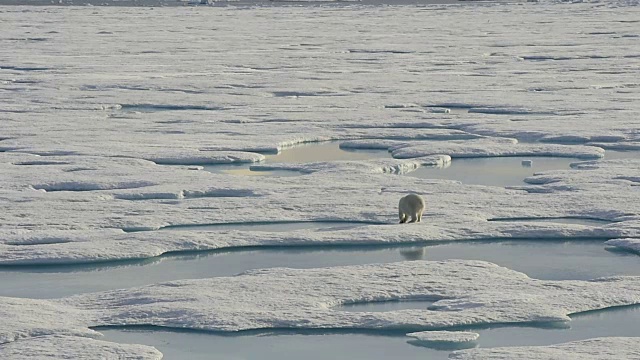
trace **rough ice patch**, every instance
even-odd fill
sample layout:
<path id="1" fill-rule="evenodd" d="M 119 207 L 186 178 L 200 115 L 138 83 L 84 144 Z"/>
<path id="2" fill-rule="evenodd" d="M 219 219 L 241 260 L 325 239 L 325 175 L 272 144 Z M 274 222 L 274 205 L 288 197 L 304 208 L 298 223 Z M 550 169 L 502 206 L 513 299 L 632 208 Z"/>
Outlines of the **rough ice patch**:
<path id="1" fill-rule="evenodd" d="M 16 360 L 53 359 L 80 359 L 84 360 L 103 359 L 134 360 L 158 360 L 162 359 L 162 354 L 154 348 L 149 346 L 130 344 L 120 344 L 92 339 L 84 337 L 59 335 L 43 335 L 20 340 L 19 341 L 0 344 L 0 358 Z"/>
<path id="2" fill-rule="evenodd" d="M 583 159 L 597 159 L 604 156 L 604 149 L 593 147 L 574 145 L 531 144 L 525 143 L 517 144 L 514 142 L 507 142 L 483 139 L 474 141 L 433 143 L 427 144 L 413 144 L 397 149 L 392 152 L 392 157 L 401 159 L 417 157 L 438 154 L 446 154 L 454 158 L 490 157 L 519 156 L 542 156 L 573 157 Z"/>
<path id="3" fill-rule="evenodd" d="M 588 281 L 549 281 L 530 279 L 524 274 L 489 263 L 478 261 L 449 260 L 440 262 L 418 261 L 383 264 L 299 270 L 282 268 L 248 271 L 238 276 L 197 280 L 182 280 L 130 289 L 79 295 L 59 300 L 62 305 L 81 310 L 93 317 L 90 326 L 129 325 L 150 325 L 174 328 L 187 328 L 205 330 L 234 331 L 254 329 L 338 329 L 398 329 L 415 330 L 440 329 L 454 326 L 497 323 L 544 322 L 571 321 L 567 314 L 616 306 L 640 303 L 640 283 L 637 277 L 619 277 Z M 412 309 L 384 312 L 345 312 L 333 308 L 346 303 L 412 300 L 418 298 L 441 298 L 428 309 Z"/>
<path id="4" fill-rule="evenodd" d="M 180 168 L 158 166 L 147 161 L 128 159 L 94 160 L 92 165 L 96 170 L 80 171 L 87 180 L 105 183 L 126 176 L 135 181 L 160 181 L 164 184 L 141 188 L 80 192 L 37 192 L 20 187 L 45 176 L 55 179 L 65 175 L 65 170 L 86 163 L 86 158 L 74 156 L 72 165 L 44 165 L 39 173 L 15 171 L 21 166 L 7 165 L 6 190 L 1 192 L 5 227 L 0 240 L 0 264 L 21 264 L 81 263 L 154 257 L 167 252 L 203 250 L 257 246 L 278 246 L 404 244 L 440 241 L 502 239 L 603 239 L 639 237 L 637 193 L 629 190 L 634 183 L 627 180 L 636 175 L 638 163 L 630 160 L 579 163 L 573 169 L 543 173 L 533 177 L 540 185 L 522 187 L 528 191 L 465 185 L 450 181 L 428 180 L 382 174 L 386 172 L 402 173 L 428 161 L 435 166 L 446 156 L 397 160 L 300 164 L 295 170 L 313 172 L 295 182 L 274 178 L 260 180 L 228 177 Z M 388 225 L 369 225 L 358 228 L 321 232 L 306 230 L 267 234 L 258 231 L 208 230 L 194 229 L 170 233 L 149 231 L 168 226 L 253 222 L 258 219 L 264 223 L 290 221 L 354 221 Z M 396 227 L 397 201 L 408 192 L 419 192 L 428 202 L 423 224 L 414 226 Z M 582 218 L 610 220 L 617 222 L 590 225 L 518 221 L 534 218 Z M 125 233 L 118 229 L 148 231 L 141 233 Z M 121 161 L 135 165 L 119 168 Z M 0 154 L 14 159 L 18 154 Z M 517 221 L 488 221 L 506 218 Z M 106 227 L 117 229 L 99 230 Z"/>
<path id="5" fill-rule="evenodd" d="M 316 162 L 312 163 L 274 163 L 253 165 L 249 168 L 253 171 L 266 171 L 279 170 L 296 171 L 305 174 L 320 172 L 325 172 L 329 173 L 333 172 L 352 173 L 365 172 L 403 174 L 410 172 L 422 166 L 427 166 L 442 167 L 451 162 L 449 155 L 435 155 L 403 160 L 389 159 L 354 161 Z"/>
<path id="6" fill-rule="evenodd" d="M 483 136 L 455 129 L 441 128 L 437 129 L 431 128 L 405 128 L 400 126 L 378 127 L 374 124 L 370 127 L 365 127 L 361 123 L 361 127 L 353 127 L 349 128 L 349 133 L 352 134 L 351 139 L 341 142 L 340 148 L 367 148 L 363 146 L 369 141 L 374 140 L 419 141 L 417 140 L 430 141 L 465 140 L 485 138 Z"/>
<path id="7" fill-rule="evenodd" d="M 40 300 L 0 297 L 0 318 L 2 318 L 2 327 L 0 327 L 0 344 L 41 336 L 52 335 L 61 335 L 87 337 L 99 337 L 98 333 L 87 328 L 87 314 L 75 308 L 44 300 Z M 25 343 L 25 348 L 29 347 Z"/>
<path id="8" fill-rule="evenodd" d="M 155 350 L 144 347 L 121 347 L 91 340 L 100 335 L 89 327 L 146 325 L 182 329 L 233 331 L 253 329 L 353 329 L 421 331 L 468 325 L 499 323 L 538 323 L 571 321 L 568 314 L 610 307 L 640 303 L 640 282 L 637 277 L 615 277 L 586 281 L 551 281 L 530 279 L 524 274 L 486 262 L 451 260 L 447 261 L 417 261 L 382 264 L 299 270 L 280 268 L 248 271 L 238 276 L 196 280 L 182 280 L 141 287 L 80 295 L 54 300 L 36 300 L 0 297 L 0 315 L 4 321 L 0 332 L 0 350 L 12 354 L 36 354 L 50 344 L 69 344 L 68 350 L 53 349 L 55 355 L 93 344 L 96 351 L 122 351 L 128 355 L 142 353 L 146 356 L 156 356 Z M 388 301 L 408 301 L 425 298 L 436 299 L 434 305 L 426 309 L 411 309 L 381 312 L 350 312 L 340 310 L 342 304 Z M 74 339 L 58 339 L 59 335 Z"/>
<path id="9" fill-rule="evenodd" d="M 544 112 L 536 111 L 531 109 L 523 108 L 496 107 L 473 107 L 468 109 L 468 113 L 477 113 L 499 115 L 520 115 L 543 114 L 551 114 L 551 112 Z"/>
<path id="10" fill-rule="evenodd" d="M 606 245 L 618 248 L 623 250 L 632 252 L 640 254 L 640 238 L 626 238 L 624 239 L 612 239 L 605 242 L 605 246 Z"/>
<path id="11" fill-rule="evenodd" d="M 48 192 L 59 191 L 86 191 L 105 190 L 128 189 L 138 188 L 151 186 L 156 184 L 149 181 L 118 181 L 106 183 L 104 182 L 82 181 L 60 181 L 56 182 L 38 183 L 33 185 L 32 188 L 38 190 L 43 190 Z"/>
<path id="12" fill-rule="evenodd" d="M 607 149 L 613 150 L 632 151 L 636 151 L 640 150 L 640 141 L 627 141 L 605 142 L 596 142 L 598 141 L 589 143 L 589 145 L 601 147 Z"/>
<path id="13" fill-rule="evenodd" d="M 374 168 L 374 172 L 400 174 L 406 174 L 422 166 L 439 167 L 447 167 L 451 162 L 451 157 L 447 155 L 435 155 L 431 156 L 427 156 L 405 160 L 400 160 L 393 163 L 386 161 L 377 161 L 378 165 Z M 376 163 L 372 161 L 371 163 Z"/>
<path id="14" fill-rule="evenodd" d="M 410 343 L 430 347 L 435 347 L 458 348 L 458 349 L 462 348 L 473 347 L 480 335 L 477 333 L 465 331 L 425 331 L 421 332 L 408 333 L 407 336 L 415 339 Z"/>
<path id="15" fill-rule="evenodd" d="M 639 357 L 640 353 L 638 349 L 638 338 L 630 337 L 606 337 L 545 346 L 528 346 L 493 348 L 485 348 L 457 351 L 449 355 L 449 359 L 464 360 L 497 360 L 508 359 L 531 360 L 554 360 L 558 359 L 573 360 L 599 360 L 622 359 L 635 359 Z"/>
<path id="16" fill-rule="evenodd" d="M 603 189 L 615 186 L 621 191 L 627 192 L 630 186 L 634 186 L 640 182 L 640 176 L 638 176 L 638 168 L 640 165 L 640 161 L 628 159 L 621 159 L 617 160 L 597 161 L 587 161 L 572 163 L 571 170 L 557 171 L 537 173 L 532 176 L 525 179 L 526 183 L 538 185 L 546 185 L 547 190 L 566 190 L 570 187 L 574 189 L 582 189 L 594 191 L 597 188 Z"/>
<path id="17" fill-rule="evenodd" d="M 170 165 L 197 165 L 220 164 L 251 163 L 259 162 L 265 159 L 264 155 L 256 153 L 235 151 L 202 151 L 197 153 L 185 154 L 150 155 L 143 157 L 147 160 L 153 161 L 157 164 Z"/>
<path id="18" fill-rule="evenodd" d="M 73 156 L 47 158 L 56 162 L 64 160 L 65 164 L 23 166 L 13 164 L 42 158 L 28 154 L 2 153 L 0 159 L 3 180 L 2 203 L 4 230 L 28 229 L 35 239 L 28 242 L 14 234 L 5 235 L 0 241 L 5 248 L 0 254 L 0 263 L 11 264 L 107 261 L 157 256 L 168 251 L 205 250 L 249 246 L 353 245 L 415 243 L 438 240 L 465 240 L 513 238 L 618 238 L 640 236 L 640 228 L 630 220 L 639 217 L 636 192 L 632 191 L 639 163 L 631 160 L 577 162 L 573 169 L 541 173 L 528 179 L 534 185 L 521 187 L 524 191 L 493 187 L 471 186 L 444 180 L 429 180 L 383 174 L 407 172 L 419 166 L 443 166 L 449 157 L 444 155 L 417 158 L 299 164 L 272 164 L 273 168 L 296 170 L 309 173 L 293 182 L 279 178 L 252 179 L 189 170 L 185 167 L 160 166 L 144 160 L 117 158 Z M 184 231 L 179 234 L 125 234 L 120 231 L 101 232 L 99 228 L 115 228 L 131 230 L 153 230 L 172 225 L 182 225 L 254 222 L 258 219 L 265 222 L 284 221 L 361 221 L 390 224 L 327 232 L 298 231 L 266 236 L 259 232 Z M 394 226 L 398 199 L 408 192 L 419 192 L 428 201 L 424 224 L 400 229 Z M 487 221 L 496 218 L 591 218 L 619 221 L 597 226 L 545 223 Z M 93 191 L 41 192 L 28 188 L 45 180 L 60 185 L 71 179 L 105 190 Z M 128 183 L 149 182 L 159 185 L 122 189 L 109 187 L 126 179 Z M 53 235 L 52 230 L 70 231 Z"/>
<path id="19" fill-rule="evenodd" d="M 70 157 L 62 156 L 56 156 L 44 157 L 31 154 L 17 153 L 0 153 L 0 170 L 6 178 L 3 182 L 4 189 L 21 189 L 28 188 L 50 192 L 61 191 L 81 191 L 131 189 L 153 186 L 159 183 L 151 177 L 142 178 L 136 175 L 154 165 L 148 161 L 137 159 L 75 156 Z M 162 171 L 159 167 L 155 169 Z"/>
<path id="20" fill-rule="evenodd" d="M 438 216 L 430 215 L 428 209 L 422 224 L 414 226 L 399 226 L 395 217 L 386 224 L 383 218 L 372 218 L 364 220 L 351 217 L 303 218 L 289 218 L 285 221 L 319 221 L 356 222 L 369 225 L 353 228 L 347 228 L 316 232 L 313 228 L 278 232 L 200 228 L 194 225 L 223 224 L 230 222 L 226 214 L 212 214 L 220 218 L 216 221 L 205 221 L 201 219 L 185 219 L 181 222 L 163 222 L 153 221 L 128 224 L 125 228 L 128 232 L 116 229 L 92 230 L 37 230 L 7 231 L 0 233 L 0 265 L 36 265 L 105 262 L 129 259 L 140 259 L 156 257 L 169 252 L 204 251 L 258 247 L 346 246 L 401 245 L 448 241 L 514 239 L 602 239 L 633 235 L 640 235 L 640 229 L 632 226 L 626 227 L 624 222 L 600 226 L 526 221 L 489 221 L 474 216 L 456 215 L 447 212 Z M 388 196 L 397 202 L 395 193 L 388 189 L 382 189 L 382 196 Z M 153 231 L 168 226 L 174 227 L 175 231 Z M 283 223 L 282 219 L 273 218 L 273 223 Z M 181 225 L 192 225 L 184 230 L 180 229 Z M 205 206 L 203 213 L 212 211 Z M 225 198 L 226 202 L 235 198 Z"/>
<path id="21" fill-rule="evenodd" d="M 121 104 L 119 107 L 120 110 L 127 111 L 134 111 L 146 112 L 169 111 L 211 111 L 224 110 L 224 108 L 222 107 L 199 105 L 188 105 L 166 104 Z"/>

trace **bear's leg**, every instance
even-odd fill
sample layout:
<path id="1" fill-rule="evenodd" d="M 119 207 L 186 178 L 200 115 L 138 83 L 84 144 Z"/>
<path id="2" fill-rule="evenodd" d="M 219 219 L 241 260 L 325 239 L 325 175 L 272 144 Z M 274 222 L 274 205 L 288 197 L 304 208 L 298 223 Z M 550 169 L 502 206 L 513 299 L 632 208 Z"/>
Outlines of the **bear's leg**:
<path id="1" fill-rule="evenodd" d="M 422 213 L 418 213 L 417 218 L 417 222 L 421 222 Z"/>
<path id="2" fill-rule="evenodd" d="M 412 214 L 410 223 L 414 223 L 416 222 L 418 218 L 416 214 Z"/>
<path id="3" fill-rule="evenodd" d="M 400 209 L 399 214 L 399 221 L 400 219 L 399 223 L 401 224 L 406 222 L 407 221 L 407 217 L 406 214 L 404 214 Z"/>

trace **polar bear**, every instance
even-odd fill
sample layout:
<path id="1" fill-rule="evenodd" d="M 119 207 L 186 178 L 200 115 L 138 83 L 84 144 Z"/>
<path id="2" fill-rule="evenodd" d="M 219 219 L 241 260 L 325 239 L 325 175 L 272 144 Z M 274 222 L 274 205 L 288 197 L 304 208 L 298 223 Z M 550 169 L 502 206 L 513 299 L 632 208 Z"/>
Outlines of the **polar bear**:
<path id="1" fill-rule="evenodd" d="M 401 224 L 406 223 L 410 216 L 411 218 L 411 223 L 421 221 L 422 214 L 425 208 L 425 202 L 423 198 L 419 195 L 415 194 L 410 194 L 401 198 L 399 202 L 399 219 Z"/>

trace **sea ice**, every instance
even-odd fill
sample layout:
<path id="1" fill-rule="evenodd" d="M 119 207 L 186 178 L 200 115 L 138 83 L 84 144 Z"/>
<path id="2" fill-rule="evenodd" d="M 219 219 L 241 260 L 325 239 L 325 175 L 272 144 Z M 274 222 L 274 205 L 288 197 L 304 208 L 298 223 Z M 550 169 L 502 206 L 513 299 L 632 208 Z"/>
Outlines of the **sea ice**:
<path id="1" fill-rule="evenodd" d="M 89 318 L 86 326 L 129 325 L 150 325 L 174 328 L 187 328 L 203 330 L 236 331 L 254 329 L 288 328 L 297 329 L 400 329 L 415 330 L 440 329 L 454 326 L 495 323 L 571 321 L 567 314 L 616 306 L 640 303 L 640 282 L 637 277 L 613 277 L 587 281 L 548 281 L 532 279 L 521 273 L 481 261 L 450 260 L 439 262 L 419 261 L 300 270 L 283 268 L 252 270 L 236 276 L 196 280 L 182 280 L 130 289 L 87 294 L 51 301 L 80 312 Z M 350 312 L 334 310 L 335 306 L 347 303 L 374 301 L 412 300 L 433 299 L 437 300 L 428 310 L 418 309 L 384 312 Z"/>
<path id="2" fill-rule="evenodd" d="M 570 321 L 569 314 L 610 307 L 640 303 L 640 282 L 637 277 L 614 277 L 585 281 L 549 281 L 532 279 L 521 273 L 486 262 L 451 260 L 437 262 L 423 261 L 299 270 L 280 268 L 250 271 L 236 276 L 197 280 L 182 280 L 135 288 L 80 295 L 54 300 L 36 300 L 0 297 L 0 312 L 5 325 L 0 332 L 1 345 L 12 354 L 31 353 L 48 340 L 37 338 L 44 336 L 72 336 L 70 352 L 81 345 L 96 344 L 96 351 L 109 346 L 91 340 L 100 335 L 88 328 L 98 326 L 131 326 L 144 325 L 184 329 L 234 331 L 253 329 L 360 329 L 413 331 L 495 323 L 541 323 Z M 394 301 L 428 299 L 435 301 L 428 309 L 411 309 L 383 312 L 351 312 L 339 310 L 339 305 L 358 302 Z M 150 348 L 128 348 L 115 346 L 105 350 L 124 349 L 128 354 L 142 352 L 155 356 Z"/>
<path id="3" fill-rule="evenodd" d="M 558 345 L 544 346 L 508 347 L 498 348 L 486 348 L 457 351 L 450 355 L 448 359 L 467 360 L 503 360 L 510 359 L 533 360 L 553 360 L 557 359 L 574 360 L 599 360 L 622 359 L 635 359 L 640 358 L 640 352 L 637 345 L 638 338 L 630 337 L 606 337 L 559 344 Z"/>
<path id="4" fill-rule="evenodd" d="M 104 359 L 133 360 L 160 360 L 163 356 L 159 351 L 152 347 L 140 345 L 122 344 L 91 339 L 76 336 L 54 335 L 43 335 L 20 340 L 15 342 L 4 343 L 0 344 L 0 357 L 4 359 L 18 360 L 61 359 L 87 360 Z"/>
<path id="5" fill-rule="evenodd" d="M 496 144 L 492 138 L 490 141 L 484 140 L 473 141 L 434 143 L 426 145 L 413 145 L 407 146 L 397 149 L 392 152 L 393 157 L 401 159 L 432 155 L 437 154 L 447 154 L 454 158 L 458 158 L 504 156 L 551 156 L 572 157 L 584 159 L 596 159 L 604 156 L 604 150 L 596 147 L 561 145 L 529 144 L 524 143 L 518 144 L 499 142 Z"/>
<path id="6" fill-rule="evenodd" d="M 634 247 L 640 232 L 638 159 L 601 161 L 606 149 L 640 150 L 638 93 L 637 0 L 611 2 L 573 3 L 554 1 L 535 3 L 416 6 L 253 6 L 208 8 L 166 7 L 0 7 L 0 31 L 3 48 L 0 67 L 0 264 L 13 265 L 96 262 L 155 257 L 163 253 L 258 246 L 357 245 L 500 239 L 611 239 L 608 245 Z M 450 261 L 404 263 L 305 270 L 258 270 L 227 278 L 180 281 L 48 301 L 0 297 L 0 343 L 2 355 L 38 357 L 48 348 L 67 347 L 72 357 L 98 349 L 106 354 L 141 354 L 154 359 L 158 354 L 150 349 L 100 344 L 91 325 L 150 325 L 215 330 L 302 328 L 442 329 L 450 326 L 502 322 L 565 321 L 570 313 L 638 302 L 640 281 L 633 276 L 584 281 L 543 281 L 484 262 Z M 398 176 L 421 166 L 444 166 L 453 157 L 520 156 L 561 156 L 593 161 L 575 163 L 571 169 L 538 173 L 526 179 L 528 185 L 509 188 L 467 185 L 454 181 Z M 293 164 L 263 164 L 300 171 L 304 176 L 254 178 L 204 172 L 194 165 L 229 163 L 259 164 L 265 156 L 302 143 L 343 140 L 343 147 L 391 149 L 394 159 Z M 156 231 L 168 226 L 281 221 L 358 221 L 372 224 L 355 229 L 277 233 L 253 231 Z M 340 312 L 332 307 L 345 302 L 425 297 L 437 300 L 433 310 L 406 310 L 372 314 Z M 403 227 L 394 224 L 398 199 L 409 191 L 424 195 L 428 205 L 422 223 Z M 578 355 L 607 350 L 616 357 L 635 356 L 633 341 L 614 339 L 575 343 Z M 610 220 L 610 224 L 594 225 L 489 221 L 498 218 L 582 218 Z M 574 346 L 557 345 L 552 353 L 567 354 Z M 450 26 L 465 23 L 464 32 Z"/>
<path id="7" fill-rule="evenodd" d="M 414 343 L 426 346 L 449 346 L 456 348 L 473 347 L 480 335 L 477 333 L 466 331 L 424 331 L 405 334 L 408 336 L 416 339 L 411 343 Z"/>
<path id="8" fill-rule="evenodd" d="M 445 156 L 407 160 L 382 159 L 375 161 L 272 165 L 276 167 L 308 172 L 295 183 L 277 178 L 253 179 L 156 165 L 145 160 L 73 156 L 69 157 L 47 157 L 50 165 L 13 165 L 39 157 L 25 154 L 0 153 L 3 182 L 3 227 L 0 231 L 0 264 L 77 263 L 151 257 L 167 252 L 234 248 L 247 246 L 354 245 L 417 243 L 426 241 L 537 238 L 545 239 L 624 238 L 640 236 L 637 192 L 630 191 L 636 184 L 638 162 L 630 160 L 578 163 L 572 169 L 542 173 L 529 178 L 527 182 L 538 185 L 522 186 L 523 190 L 467 185 L 454 182 L 389 175 L 382 172 L 403 172 L 422 163 L 438 164 Z M 325 232 L 305 230 L 277 233 L 243 231 L 187 230 L 168 233 L 153 231 L 167 226 L 219 224 L 256 221 L 264 223 L 288 221 L 347 221 L 370 222 L 369 226 Z M 424 196 L 428 205 L 421 225 L 403 227 L 395 226 L 397 201 L 408 192 L 417 192 Z M 527 218 L 585 218 L 617 221 L 589 226 L 574 224 L 527 222 Z M 516 220 L 507 222 L 487 221 L 495 218 Z M 136 184 L 147 184 L 143 187 L 131 187 Z"/>
<path id="9" fill-rule="evenodd" d="M 640 254 L 640 238 L 625 238 L 623 239 L 613 239 L 609 240 L 604 244 L 624 250 L 634 252 Z"/>

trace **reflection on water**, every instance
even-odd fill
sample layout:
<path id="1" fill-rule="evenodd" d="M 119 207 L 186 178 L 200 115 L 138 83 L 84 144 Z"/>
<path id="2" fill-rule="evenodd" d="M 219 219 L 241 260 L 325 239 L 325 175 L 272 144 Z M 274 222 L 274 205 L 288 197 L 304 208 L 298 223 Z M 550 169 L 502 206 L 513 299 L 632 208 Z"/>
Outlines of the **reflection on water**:
<path id="1" fill-rule="evenodd" d="M 422 248 L 416 247 L 345 247 L 341 249 L 321 247 L 302 247 L 286 249 L 247 249 L 242 251 L 206 252 L 167 256 L 140 262 L 126 262 L 87 266 L 32 267 L 0 268 L 0 296 L 43 298 L 61 297 L 79 293 L 137 286 L 179 279 L 204 278 L 234 275 L 249 269 L 276 267 L 309 268 L 391 262 L 417 259 L 434 260 L 461 259 L 484 260 L 522 272 L 534 278 L 558 280 L 573 279 L 590 279 L 604 276 L 621 275 L 640 275 L 640 257 L 631 253 L 606 251 L 603 241 L 588 240 L 582 241 L 516 241 L 498 242 L 462 242 L 433 245 Z"/>
<path id="2" fill-rule="evenodd" d="M 272 336 L 222 336 L 200 333 L 130 330 L 99 330 L 105 336 L 104 340 L 125 343 L 136 343 L 154 346 L 164 354 L 163 360 L 209 360 L 213 358 L 237 360 L 244 359 L 278 360 L 289 359 L 322 360 L 332 359 L 339 360 L 415 359 L 446 360 L 449 351 L 441 351 L 407 345 L 408 338 L 403 335 L 389 336 L 381 336 L 361 334 L 292 334 Z"/>
<path id="3" fill-rule="evenodd" d="M 135 343 L 155 346 L 165 355 L 165 360 L 184 359 L 211 359 L 212 354 L 225 359 L 252 359 L 277 360 L 303 357 L 307 359 L 373 360 L 404 359 L 447 359 L 450 351 L 445 349 L 434 349 L 418 346 L 408 346 L 412 339 L 397 333 L 381 333 L 377 335 L 369 333 L 316 333 L 310 332 L 305 334 L 273 333 L 274 336 L 260 336 L 254 333 L 222 335 L 207 333 L 134 330 L 99 329 L 105 336 L 105 340 L 126 343 Z M 479 347 L 494 347 L 535 345 L 540 346 L 606 336 L 640 336 L 640 306 L 631 306 L 573 315 L 568 327 L 485 326 L 466 329 L 480 334 L 478 341 Z"/>
<path id="4" fill-rule="evenodd" d="M 409 261 L 417 260 L 421 260 L 425 258 L 427 247 L 410 247 L 412 248 L 402 249 L 399 250 L 399 254 L 406 260 L 411 260 Z"/>
<path id="5" fill-rule="evenodd" d="M 364 160 L 382 158 L 390 158 L 391 156 L 387 150 L 363 150 L 341 149 L 338 142 L 325 142 L 323 143 L 312 143 L 304 144 L 283 150 L 279 154 L 265 155 L 266 159 L 263 163 L 305 163 L 329 161 L 350 160 Z M 295 171 L 280 170 L 260 171 L 253 171 L 249 169 L 251 164 L 244 164 L 240 165 L 208 165 L 203 167 L 205 171 L 239 175 L 264 176 L 298 176 L 302 174 Z"/>
<path id="6" fill-rule="evenodd" d="M 495 186 L 510 186 L 527 185 L 523 180 L 537 172 L 553 170 L 569 170 L 571 163 L 579 161 L 579 159 L 554 157 L 493 157 L 489 158 L 456 158 L 452 159 L 450 166 L 441 168 L 431 167 L 422 167 L 406 175 L 420 178 L 456 180 L 468 184 Z M 526 161 L 531 161 L 530 166 Z"/>

